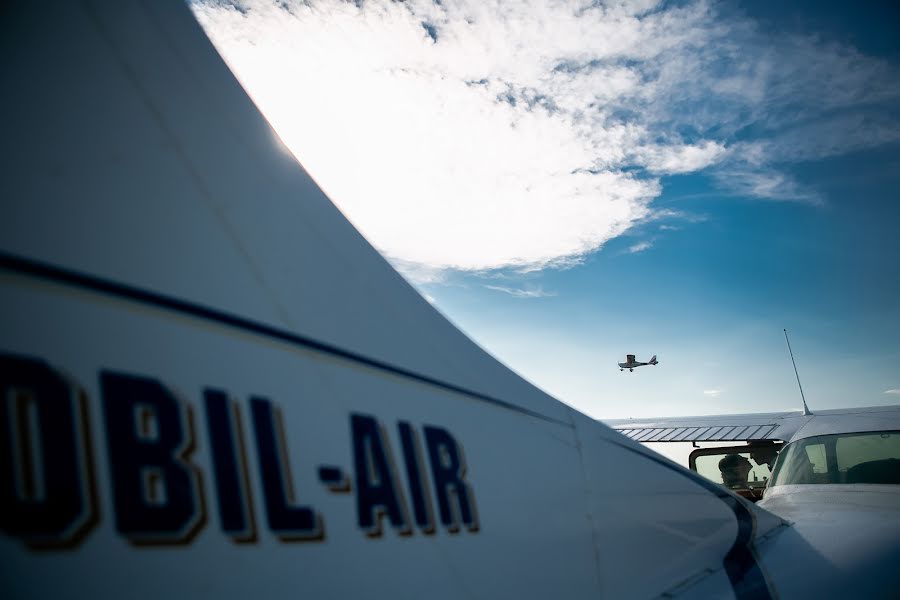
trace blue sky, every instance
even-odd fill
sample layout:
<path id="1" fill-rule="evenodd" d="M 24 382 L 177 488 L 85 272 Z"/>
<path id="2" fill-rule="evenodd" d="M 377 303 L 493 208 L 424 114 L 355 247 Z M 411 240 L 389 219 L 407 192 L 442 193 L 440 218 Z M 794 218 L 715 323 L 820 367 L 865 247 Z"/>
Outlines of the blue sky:
<path id="1" fill-rule="evenodd" d="M 900 90 L 900 11 L 888 1 L 850 7 L 844 3 L 707 2 L 517 3 L 494 8 L 482 2 L 248 2 L 195 2 L 192 6 L 209 35 L 287 146 L 345 214 L 434 305 L 494 355 L 549 393 L 595 417 L 654 416 L 788 410 L 801 405 L 781 328 L 788 327 L 810 409 L 900 403 Z M 627 353 L 659 357 L 660 365 L 622 374 L 615 365 Z"/>

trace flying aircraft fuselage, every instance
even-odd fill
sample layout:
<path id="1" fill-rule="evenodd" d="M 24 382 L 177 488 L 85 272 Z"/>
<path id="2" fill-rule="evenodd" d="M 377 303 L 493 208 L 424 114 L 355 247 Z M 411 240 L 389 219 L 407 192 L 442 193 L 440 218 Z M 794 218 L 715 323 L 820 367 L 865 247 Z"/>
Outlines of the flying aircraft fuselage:
<path id="1" fill-rule="evenodd" d="M 635 355 L 630 355 L 630 354 L 626 356 L 626 361 L 618 363 L 620 370 L 629 369 L 629 371 L 633 371 L 633 369 L 641 366 L 652 365 L 657 365 L 658 363 L 656 355 L 652 356 L 648 362 L 640 362 L 635 360 Z"/>

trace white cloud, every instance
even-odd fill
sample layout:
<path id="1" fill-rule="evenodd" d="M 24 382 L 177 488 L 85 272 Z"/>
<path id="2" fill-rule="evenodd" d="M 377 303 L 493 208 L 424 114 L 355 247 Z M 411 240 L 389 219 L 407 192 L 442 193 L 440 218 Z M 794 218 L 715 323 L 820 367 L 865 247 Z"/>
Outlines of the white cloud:
<path id="1" fill-rule="evenodd" d="M 779 162 L 807 160 L 900 139 L 900 128 L 894 113 L 882 112 L 875 118 L 857 118 L 854 106 L 894 106 L 900 97 L 897 70 L 848 48 L 811 37 L 770 38 L 749 20 L 719 15 L 715 5 L 704 1 L 664 4 L 652 0 L 586 6 L 536 1 L 501 5 L 472 0 L 454 2 L 367 0 L 364 4 L 333 0 L 246 0 L 233 4 L 195 0 L 191 8 L 282 139 L 335 203 L 374 244 L 413 280 L 439 281 L 443 269 L 478 271 L 513 267 L 521 272 L 572 264 L 636 224 L 654 218 L 653 200 L 661 193 L 660 176 L 709 170 L 723 187 L 743 195 L 771 199 L 816 201 L 818 197 L 778 169 Z M 756 140 L 736 142 L 735 133 L 750 128 L 761 132 Z"/>
<path id="2" fill-rule="evenodd" d="M 719 170 L 714 176 L 732 194 L 771 200 L 807 202 L 811 204 L 821 204 L 821 199 L 817 192 L 799 183 L 792 177 L 773 168 L 749 168 L 738 166 L 732 168 Z"/>
<path id="3" fill-rule="evenodd" d="M 541 287 L 527 288 L 515 288 L 503 286 L 491 285 L 484 285 L 485 288 L 505 293 L 518 298 L 537 298 L 552 297 L 557 295 L 556 293 L 544 291 Z"/>
<path id="4" fill-rule="evenodd" d="M 704 395 L 709 397 L 716 398 L 720 396 L 723 390 L 715 389 L 711 389 L 709 390 L 704 390 L 703 393 Z"/>
<path id="5" fill-rule="evenodd" d="M 628 253 L 637 253 L 642 252 L 652 247 L 653 243 L 649 241 L 644 241 L 631 245 L 627 250 Z"/>
<path id="6" fill-rule="evenodd" d="M 900 395 L 900 389 L 888 389 L 883 392 L 884 394 L 895 395 Z"/>
<path id="7" fill-rule="evenodd" d="M 707 140 L 699 144 L 687 145 L 675 145 L 653 146 L 640 149 L 638 153 L 642 158 L 642 162 L 650 172 L 662 174 L 672 174 L 687 173 L 701 170 L 720 161 L 728 153 L 723 144 Z"/>
<path id="8" fill-rule="evenodd" d="M 691 213 L 665 208 L 659 208 L 654 210 L 637 225 L 664 220 L 673 220 L 693 224 L 700 223 L 708 221 L 709 217 L 703 214 Z M 665 224 L 659 226 L 659 230 L 677 230 L 681 228 L 679 225 Z"/>

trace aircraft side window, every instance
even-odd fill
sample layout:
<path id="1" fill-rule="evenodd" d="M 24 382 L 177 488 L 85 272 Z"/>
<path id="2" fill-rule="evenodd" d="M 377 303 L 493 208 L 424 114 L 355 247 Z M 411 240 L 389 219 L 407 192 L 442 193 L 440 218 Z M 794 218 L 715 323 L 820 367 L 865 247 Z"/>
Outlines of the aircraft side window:
<path id="1" fill-rule="evenodd" d="M 767 463 L 763 461 L 745 446 L 737 448 L 733 447 L 717 449 L 715 453 L 710 452 L 711 448 L 704 450 L 704 454 L 695 455 L 693 468 L 701 475 L 714 482 L 725 485 L 733 489 L 744 488 L 754 489 L 765 487 L 771 475 Z"/>
<path id="2" fill-rule="evenodd" d="M 806 484 L 813 483 L 813 464 L 803 442 L 799 442 L 794 444 L 790 444 L 782 453 L 773 475 L 772 485 L 799 484 Z"/>
<path id="3" fill-rule="evenodd" d="M 882 433 L 884 434 L 847 437 L 838 439 L 836 446 L 838 470 L 843 471 L 865 462 L 895 458 L 900 458 L 900 434 Z"/>
<path id="4" fill-rule="evenodd" d="M 868 435 L 840 438 L 836 443 L 837 463 L 846 483 L 895 484 L 900 484 L 900 432 L 882 432 Z"/>
<path id="5" fill-rule="evenodd" d="M 707 456 L 699 456 L 696 460 L 696 471 L 708 479 L 717 483 L 722 483 L 721 474 L 717 467 L 718 461 L 723 457 L 720 455 L 711 455 Z"/>
<path id="6" fill-rule="evenodd" d="M 817 474 L 822 474 L 827 473 L 828 469 L 827 465 L 826 452 L 824 444 L 813 444 L 806 446 L 805 450 L 811 466 L 812 473 Z"/>
<path id="7" fill-rule="evenodd" d="M 813 484 L 900 484 L 900 431 L 883 431 L 832 435 L 809 438 L 792 443 L 783 451 L 773 477 L 772 485 Z"/>

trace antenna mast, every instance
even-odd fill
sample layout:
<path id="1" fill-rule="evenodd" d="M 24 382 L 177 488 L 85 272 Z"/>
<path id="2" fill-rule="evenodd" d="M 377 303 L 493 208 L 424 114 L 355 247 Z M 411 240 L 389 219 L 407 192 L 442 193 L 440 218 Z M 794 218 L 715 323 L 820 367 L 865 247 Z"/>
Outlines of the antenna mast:
<path id="1" fill-rule="evenodd" d="M 803 415 L 806 416 L 813 414 L 809 410 L 805 399 L 797 370 L 796 364 L 794 359 L 786 329 L 783 329 L 784 333 L 787 344 L 795 373 L 800 391 L 803 404 Z"/>

